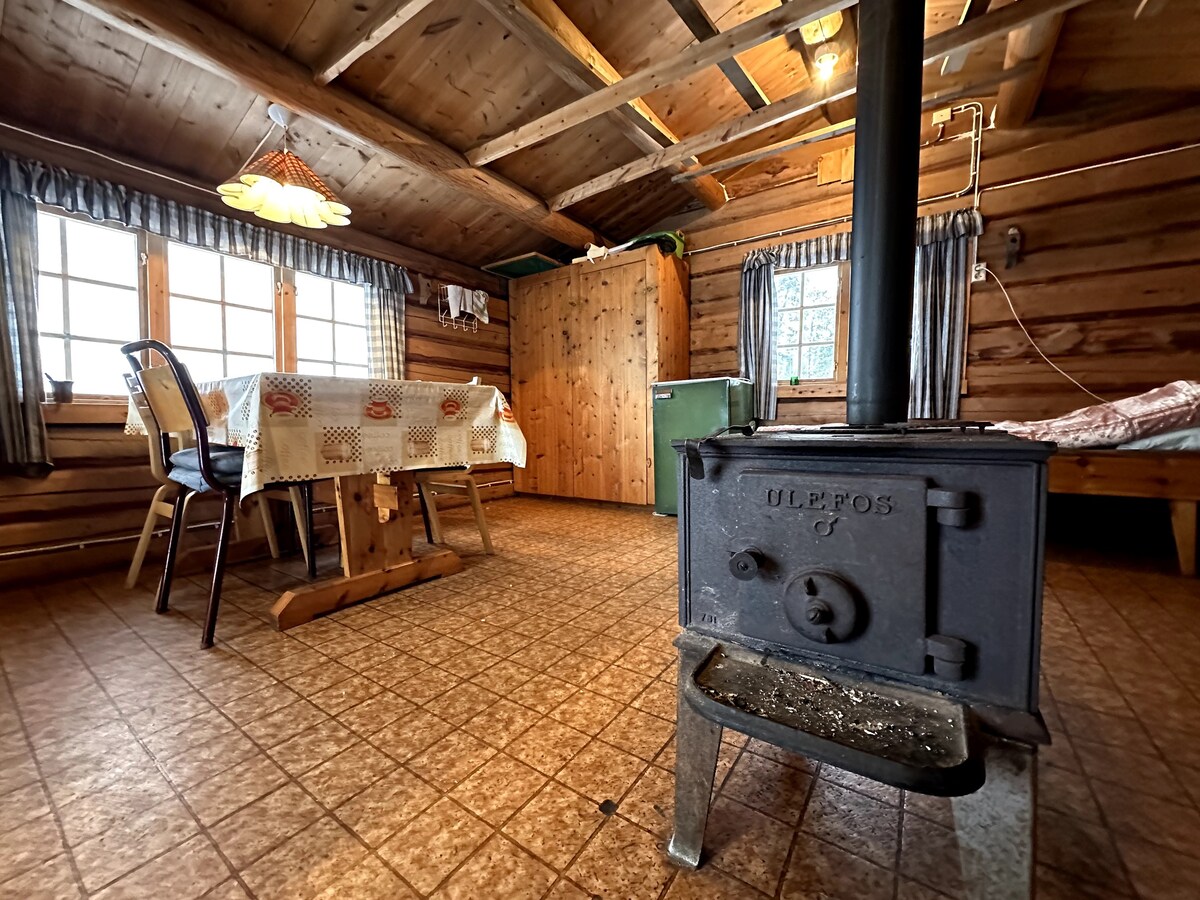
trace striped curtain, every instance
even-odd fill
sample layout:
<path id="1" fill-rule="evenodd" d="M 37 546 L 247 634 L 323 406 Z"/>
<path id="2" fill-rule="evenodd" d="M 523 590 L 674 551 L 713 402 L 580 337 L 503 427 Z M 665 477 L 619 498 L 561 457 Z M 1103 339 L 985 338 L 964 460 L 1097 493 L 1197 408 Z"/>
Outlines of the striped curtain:
<path id="1" fill-rule="evenodd" d="M 952 419 L 958 417 L 967 327 L 967 302 L 975 240 L 983 231 L 983 218 L 977 209 L 963 209 L 919 218 L 917 225 L 917 242 L 914 275 L 914 298 L 911 334 L 910 391 L 909 418 Z"/>
<path id="2" fill-rule="evenodd" d="M 369 351 L 370 377 L 400 380 L 404 378 L 404 299 L 389 291 L 383 291 L 369 285 L 367 292 Z"/>
<path id="3" fill-rule="evenodd" d="M 749 379 L 754 383 L 754 417 L 764 420 L 773 420 L 777 414 L 777 379 L 775 374 L 773 348 L 775 297 L 775 277 L 777 270 L 803 268 L 829 264 L 850 259 L 850 234 L 841 232 L 752 251 L 744 259 L 742 269 L 738 344 L 740 377 Z"/>

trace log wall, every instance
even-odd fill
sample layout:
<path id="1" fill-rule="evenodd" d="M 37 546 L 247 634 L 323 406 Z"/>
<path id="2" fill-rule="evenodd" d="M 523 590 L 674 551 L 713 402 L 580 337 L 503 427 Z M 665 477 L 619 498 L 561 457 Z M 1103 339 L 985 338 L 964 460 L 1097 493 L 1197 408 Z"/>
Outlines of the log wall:
<path id="1" fill-rule="evenodd" d="M 1120 398 L 1178 379 L 1200 379 L 1200 149 L 1191 149 L 1004 188 L 1007 183 L 1200 142 L 1200 110 L 1193 108 L 1132 122 L 984 132 L 981 208 L 986 224 L 978 255 L 1004 280 L 1019 314 L 1044 351 L 1072 376 L 1105 398 Z M 994 420 L 1053 416 L 1095 402 L 1043 362 L 1021 332 L 994 281 L 972 285 L 964 416 Z M 789 236 L 691 256 L 691 377 L 737 374 L 736 338 L 741 260 L 750 249 L 797 238 Z M 688 228 L 688 247 L 698 248 L 850 214 L 852 183 L 821 186 L 812 178 L 740 198 Z M 965 184 L 965 142 L 923 152 L 921 197 L 933 196 Z M 780 422 L 844 421 L 844 399 L 780 399 Z M 1005 232 L 1015 224 L 1024 233 L 1024 257 L 1015 267 L 1005 270 Z M 958 201 L 922 207 L 922 214 L 964 204 Z"/>

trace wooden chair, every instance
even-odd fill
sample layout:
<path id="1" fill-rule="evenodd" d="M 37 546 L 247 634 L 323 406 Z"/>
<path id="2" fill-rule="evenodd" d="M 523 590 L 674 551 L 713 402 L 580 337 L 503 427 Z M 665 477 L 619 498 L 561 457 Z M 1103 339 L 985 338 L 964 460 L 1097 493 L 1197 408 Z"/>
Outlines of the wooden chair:
<path id="1" fill-rule="evenodd" d="M 176 487 L 167 553 L 156 597 L 156 613 L 167 612 L 174 567 L 179 551 L 188 501 L 197 493 L 214 492 L 222 498 L 222 510 L 207 611 L 202 633 L 201 648 L 212 647 L 228 548 L 232 534 L 234 513 L 240 493 L 243 450 L 210 443 L 207 432 L 208 422 L 198 394 L 187 370 L 166 345 L 156 340 L 138 340 L 120 348 L 129 361 L 134 377 L 132 386 L 134 402 L 144 416 L 153 420 L 166 479 Z M 141 351 L 153 350 L 166 362 L 165 366 L 145 368 L 138 357 Z M 305 520 L 306 544 L 311 548 L 311 514 Z M 307 498 L 306 509 L 311 510 L 311 483 L 301 488 Z M 184 447 L 171 453 L 173 437 Z"/>
<path id="2" fill-rule="evenodd" d="M 437 496 L 442 495 L 467 497 L 473 509 L 475 520 L 481 536 L 485 552 L 490 555 L 494 553 L 477 485 L 469 469 L 434 469 L 415 472 L 415 479 L 425 523 L 427 540 L 434 544 L 442 544 L 442 531 L 437 506 Z"/>
<path id="3" fill-rule="evenodd" d="M 171 520 L 174 513 L 174 498 L 179 486 L 168 479 L 169 457 L 173 450 L 170 434 L 165 441 L 145 400 L 145 396 L 135 375 L 127 374 L 125 378 L 148 439 L 151 472 L 160 484 L 153 497 L 125 581 L 126 588 L 133 589 L 139 576 L 159 519 Z M 301 548 L 311 575 L 315 577 L 314 566 L 315 561 L 310 551 L 309 535 L 311 514 L 305 507 L 310 505 L 302 486 L 290 485 L 285 493 L 281 491 L 266 491 L 256 499 L 272 559 L 280 558 L 279 541 L 268 499 L 285 499 L 291 503 L 298 529 Z M 192 493 L 184 500 L 187 505 L 196 494 Z M 185 505 L 183 516 L 186 527 L 187 510 Z"/>

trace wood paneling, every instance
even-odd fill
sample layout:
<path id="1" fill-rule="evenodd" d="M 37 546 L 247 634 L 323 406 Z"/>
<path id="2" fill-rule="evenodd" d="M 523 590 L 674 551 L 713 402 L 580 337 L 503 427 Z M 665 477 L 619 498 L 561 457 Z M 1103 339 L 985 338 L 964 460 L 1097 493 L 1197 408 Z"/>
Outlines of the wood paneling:
<path id="1" fill-rule="evenodd" d="M 686 377 L 686 267 L 653 247 L 514 281 L 510 286 L 513 328 L 514 411 L 528 439 L 530 463 L 517 477 L 518 491 L 640 504 L 653 503 L 652 436 L 649 393 L 652 382 Z"/>
<path id="2" fill-rule="evenodd" d="M 1200 108 L 1100 128 L 1062 127 L 984 133 L 981 208 L 987 225 L 979 246 L 980 259 L 1000 275 L 1029 331 L 1055 362 L 1097 393 L 1114 399 L 1182 378 L 1200 379 L 1200 299 L 1193 288 L 1200 276 L 1200 195 L 1194 174 L 1200 164 L 1200 149 L 1189 149 L 1004 188 L 998 185 L 1184 146 L 1200 140 Z M 994 280 L 972 286 L 964 417 L 1040 419 L 1095 402 L 1044 363 L 1025 339 Z M 736 337 L 741 260 L 750 249 L 782 241 L 777 238 L 692 256 L 691 377 L 737 374 Z M 850 214 L 852 186 L 805 181 L 738 199 L 691 225 L 688 243 L 698 247 Z M 923 155 L 921 196 L 931 196 L 962 184 L 966 170 L 965 141 L 954 150 Z M 844 401 L 784 399 L 779 405 L 782 422 L 842 421 Z M 1023 259 L 1014 268 L 1004 269 L 1004 233 L 1012 225 L 1024 233 Z M 963 203 L 959 201 L 922 208 L 922 213 Z"/>

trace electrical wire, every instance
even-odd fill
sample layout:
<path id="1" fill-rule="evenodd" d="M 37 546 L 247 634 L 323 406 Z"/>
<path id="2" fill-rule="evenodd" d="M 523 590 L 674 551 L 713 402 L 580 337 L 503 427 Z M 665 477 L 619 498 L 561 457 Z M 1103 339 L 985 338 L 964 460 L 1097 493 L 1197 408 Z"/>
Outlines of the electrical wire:
<path id="1" fill-rule="evenodd" d="M 1030 343 L 1045 362 L 1057 372 L 1084 392 L 1102 403 L 1109 401 L 1087 388 L 1050 359 L 1042 350 L 1030 333 L 1021 319 L 1006 288 L 999 278 L 986 264 L 983 271 L 994 280 L 1000 289 L 1015 320 Z"/>

